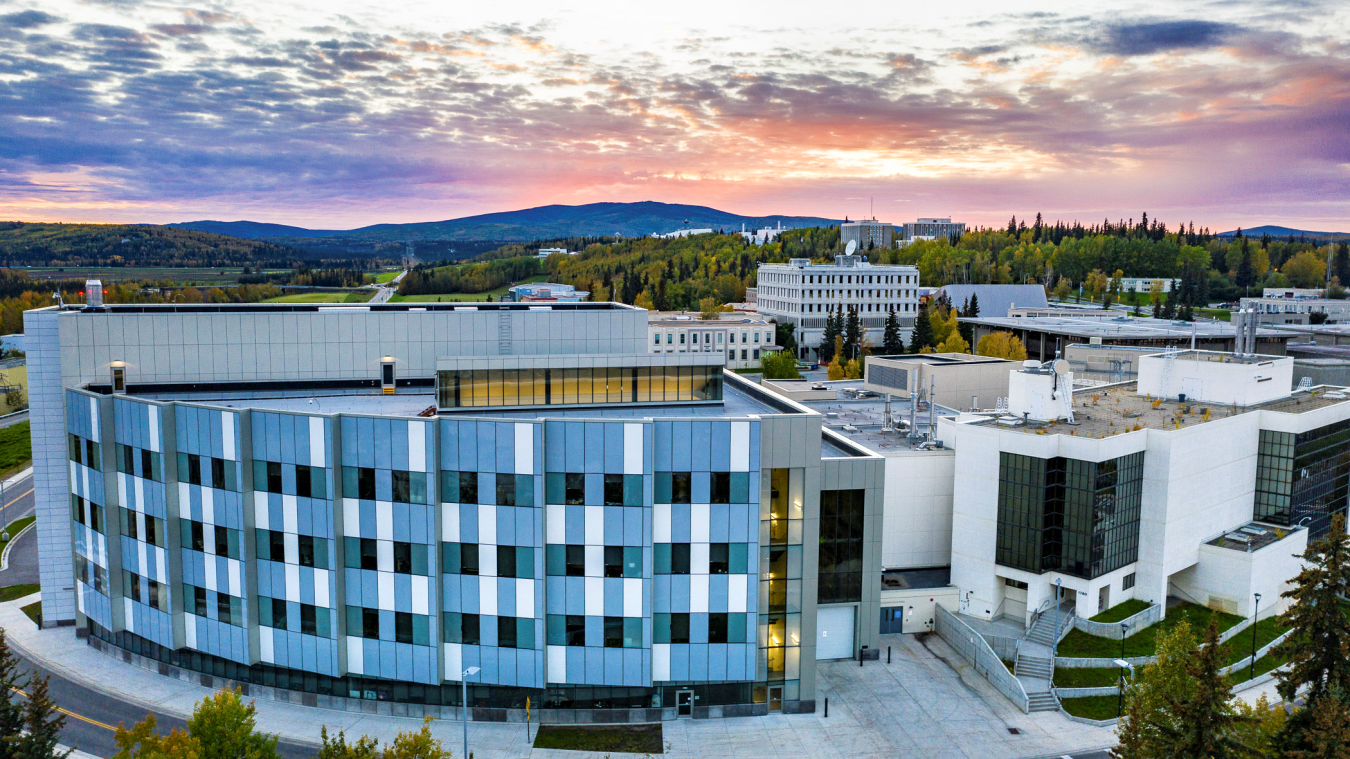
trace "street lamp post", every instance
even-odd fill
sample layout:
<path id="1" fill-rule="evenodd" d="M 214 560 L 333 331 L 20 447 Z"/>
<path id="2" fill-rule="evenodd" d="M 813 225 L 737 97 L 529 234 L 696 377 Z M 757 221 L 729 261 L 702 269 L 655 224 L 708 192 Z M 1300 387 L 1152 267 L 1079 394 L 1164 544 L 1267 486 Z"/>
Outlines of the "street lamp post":
<path id="1" fill-rule="evenodd" d="M 1124 671 L 1127 667 L 1130 672 L 1130 680 L 1134 680 L 1134 666 L 1123 658 L 1113 661 L 1120 669 L 1120 673 L 1118 689 L 1118 711 L 1117 718 L 1121 717 L 1123 698 L 1123 694 L 1125 683 Z"/>
<path id="2" fill-rule="evenodd" d="M 1257 632 L 1255 627 L 1257 622 L 1259 611 L 1259 602 L 1261 598 L 1261 593 L 1254 593 L 1255 602 L 1252 627 L 1252 649 L 1251 660 L 1249 668 L 1249 681 L 1254 676 L 1254 667 L 1256 656 L 1256 638 Z"/>
<path id="3" fill-rule="evenodd" d="M 1055 584 L 1055 626 L 1052 635 L 1052 653 L 1051 660 L 1052 668 L 1057 649 L 1058 638 L 1059 630 L 1059 611 L 1060 604 L 1062 579 L 1056 579 Z"/>
<path id="4" fill-rule="evenodd" d="M 464 751 L 463 756 L 465 759 L 469 756 L 468 741 L 468 734 L 467 725 L 469 720 L 469 716 L 467 698 L 467 678 L 476 674 L 480 671 L 480 667 L 472 666 L 462 672 L 461 677 L 462 688 L 463 730 Z"/>

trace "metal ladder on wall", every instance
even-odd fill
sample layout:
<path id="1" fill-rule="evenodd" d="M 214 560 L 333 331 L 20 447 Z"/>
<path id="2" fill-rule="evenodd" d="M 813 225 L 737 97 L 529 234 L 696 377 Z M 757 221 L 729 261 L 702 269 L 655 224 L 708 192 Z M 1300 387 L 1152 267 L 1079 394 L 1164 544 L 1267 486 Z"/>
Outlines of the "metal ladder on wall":
<path id="1" fill-rule="evenodd" d="M 502 309 L 497 312 L 498 320 L 498 337 L 499 355 L 512 355 L 514 352 L 512 326 L 512 312 L 507 309 Z"/>

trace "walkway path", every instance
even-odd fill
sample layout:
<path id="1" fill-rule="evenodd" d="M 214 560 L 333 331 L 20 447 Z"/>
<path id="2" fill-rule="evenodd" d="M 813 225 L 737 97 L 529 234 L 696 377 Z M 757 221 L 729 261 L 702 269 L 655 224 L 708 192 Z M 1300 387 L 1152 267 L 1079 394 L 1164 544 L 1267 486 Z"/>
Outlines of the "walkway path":
<path id="1" fill-rule="evenodd" d="M 905 756 L 973 759 L 1060 755 L 1112 745 L 1113 731 L 1077 724 L 1056 713 L 1021 714 L 936 636 L 882 636 L 881 648 L 890 648 L 891 661 L 869 662 L 861 668 L 855 661 L 821 662 L 818 668 L 818 706 L 816 714 L 667 722 L 663 726 L 669 757 L 886 757 Z M 80 687 L 102 694 L 61 705 L 97 719 L 96 710 L 114 708 L 139 714 L 147 710 L 182 718 L 209 689 L 137 668 L 96 651 L 77 639 L 70 628 L 39 630 L 19 609 L 36 597 L 0 604 L 0 623 L 21 655 Z M 298 747 L 317 742 L 320 726 L 344 730 L 348 736 L 370 735 L 387 742 L 399 731 L 419 728 L 421 720 L 326 710 L 276 702 L 259 702 L 258 726 Z M 479 759 L 499 757 L 581 758 L 586 754 L 530 749 L 523 724 L 471 723 L 470 748 Z M 461 723 L 441 720 L 434 725 L 433 732 L 459 753 Z M 823 716 L 825 697 L 830 699 L 829 718 Z"/>

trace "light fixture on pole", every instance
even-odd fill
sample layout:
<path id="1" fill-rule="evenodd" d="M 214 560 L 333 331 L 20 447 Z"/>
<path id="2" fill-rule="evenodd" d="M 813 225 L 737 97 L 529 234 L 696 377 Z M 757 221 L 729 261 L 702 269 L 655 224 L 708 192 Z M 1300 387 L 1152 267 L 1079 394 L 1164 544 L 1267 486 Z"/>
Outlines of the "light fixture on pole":
<path id="1" fill-rule="evenodd" d="M 1253 615 L 1252 630 L 1252 649 L 1251 660 L 1249 668 L 1249 681 L 1254 675 L 1254 666 L 1256 658 L 1256 636 L 1257 632 L 1255 626 L 1257 622 L 1259 611 L 1259 602 L 1261 598 L 1261 593 L 1254 593 L 1255 602 Z"/>
<path id="2" fill-rule="evenodd" d="M 1118 711 L 1117 718 L 1121 716 L 1124 686 L 1125 686 L 1124 670 L 1128 668 L 1130 672 L 1130 680 L 1133 681 L 1135 674 L 1134 665 L 1122 658 L 1113 661 L 1121 670 L 1118 689 Z"/>
<path id="3" fill-rule="evenodd" d="M 480 667 L 472 666 L 463 671 L 461 675 L 462 691 L 462 706 L 464 750 L 463 756 L 467 759 L 470 756 L 468 748 L 468 734 L 467 725 L 469 720 L 469 716 L 467 698 L 467 678 L 476 674 L 480 671 Z"/>

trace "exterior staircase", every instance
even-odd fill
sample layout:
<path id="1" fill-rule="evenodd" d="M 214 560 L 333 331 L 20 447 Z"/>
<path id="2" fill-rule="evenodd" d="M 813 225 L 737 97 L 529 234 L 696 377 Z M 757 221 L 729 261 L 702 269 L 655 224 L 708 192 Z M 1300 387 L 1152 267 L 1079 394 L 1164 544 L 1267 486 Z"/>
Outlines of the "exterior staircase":
<path id="1" fill-rule="evenodd" d="M 1054 647 L 1063 632 L 1073 625 L 1074 612 L 1071 604 L 1062 604 L 1057 616 L 1053 608 L 1040 613 L 1027 631 L 1014 666 L 1014 674 L 1022 684 L 1028 695 L 1030 712 L 1060 710 L 1059 702 L 1052 690 L 1054 665 L 1053 656 Z"/>

